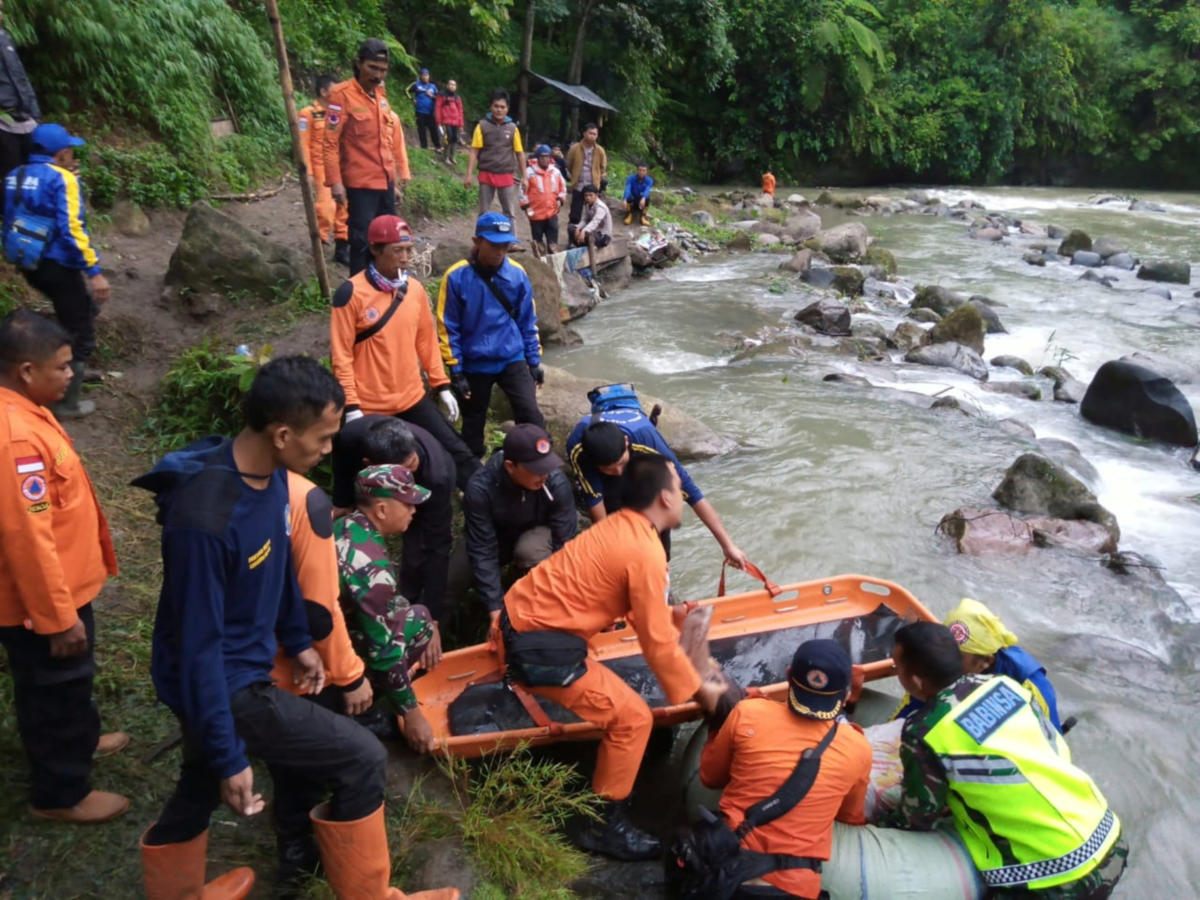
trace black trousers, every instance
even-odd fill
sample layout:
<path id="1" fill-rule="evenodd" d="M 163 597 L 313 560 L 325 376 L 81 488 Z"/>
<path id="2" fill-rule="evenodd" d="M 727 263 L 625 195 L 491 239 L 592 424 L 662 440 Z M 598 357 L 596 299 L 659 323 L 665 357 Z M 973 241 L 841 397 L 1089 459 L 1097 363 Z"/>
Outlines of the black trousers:
<path id="1" fill-rule="evenodd" d="M 442 125 L 445 132 L 447 141 L 446 151 L 448 159 L 453 160 L 455 156 L 455 151 L 459 141 L 460 126 L 452 125 Z"/>
<path id="2" fill-rule="evenodd" d="M 371 733 L 351 719 L 264 682 L 238 690 L 229 700 L 236 731 L 245 744 L 248 754 L 267 763 L 275 777 L 283 776 L 284 784 L 275 783 L 274 814 L 283 839 L 298 829 L 307 830 L 308 811 L 331 791 L 330 819 L 347 822 L 368 816 L 384 802 L 387 751 Z M 211 815 L 220 803 L 220 777 L 208 764 L 200 738 L 181 723 L 184 733 L 181 772 L 178 784 L 146 840 L 151 846 L 188 841 L 208 828 Z"/>
<path id="3" fill-rule="evenodd" d="M 641 208 L 641 204 L 644 199 L 645 203 L 645 209 L 648 210 L 650 206 L 650 195 L 646 195 L 642 197 L 632 197 L 625 202 L 630 210 L 635 212 Z"/>
<path id="4" fill-rule="evenodd" d="M 398 418 L 415 423 L 432 434 L 454 459 L 456 467 L 456 483 L 460 490 L 464 490 L 470 478 L 481 466 L 479 458 L 482 454 L 473 454 L 464 441 L 438 409 L 432 398 L 427 395 L 415 406 L 396 414 Z"/>
<path id="5" fill-rule="evenodd" d="M 544 239 L 548 245 L 557 245 L 559 237 L 559 224 L 557 216 L 542 220 L 530 220 L 531 235 L 534 243 L 538 243 Z"/>
<path id="6" fill-rule="evenodd" d="M 31 134 L 15 134 L 8 132 L 0 131 L 0 179 L 5 176 L 14 169 L 27 162 L 31 148 Z"/>
<path id="7" fill-rule="evenodd" d="M 435 117 L 433 113 L 426 114 L 416 113 L 416 122 L 419 142 L 421 149 L 427 149 L 431 146 L 436 150 L 440 145 Z"/>
<path id="8" fill-rule="evenodd" d="M 466 373 L 472 395 L 462 403 L 462 438 L 477 458 L 484 455 L 484 429 L 493 386 L 498 384 L 510 401 L 516 424 L 532 423 L 544 429 L 545 421 L 536 401 L 536 386 L 526 361 L 512 362 L 498 373 Z"/>
<path id="9" fill-rule="evenodd" d="M 49 650 L 49 638 L 20 626 L 0 627 L 0 642 L 6 649 L 12 678 L 17 725 L 27 757 L 30 771 L 30 803 L 37 809 L 55 809 L 73 806 L 89 793 L 93 755 L 100 735 L 100 717 L 92 698 L 94 670 L 94 619 L 90 602 L 79 609 L 78 614 L 86 629 L 89 647 L 85 655 L 64 659 L 51 658 Z"/>
<path id="10" fill-rule="evenodd" d="M 349 274 L 354 275 L 366 268 L 370 258 L 367 240 L 367 232 L 371 221 L 379 215 L 396 215 L 394 184 L 390 183 L 385 190 L 346 187 L 348 207 L 348 217 L 347 221 L 350 257 Z"/>
<path id="11" fill-rule="evenodd" d="M 584 194 L 578 190 L 572 190 L 570 208 L 568 221 L 570 225 L 575 225 L 580 222 L 585 203 Z"/>
<path id="12" fill-rule="evenodd" d="M 83 271 L 79 269 L 68 268 L 50 259 L 42 259 L 36 270 L 22 270 L 28 283 L 48 298 L 53 305 L 59 324 L 71 335 L 73 356 L 76 361 L 87 362 L 95 348 L 95 320 L 97 309 Z"/>
<path id="13" fill-rule="evenodd" d="M 400 592 L 413 604 L 421 604 L 427 607 L 434 618 L 444 626 L 449 614 L 446 598 L 448 573 L 452 541 L 452 505 L 450 496 L 439 497 L 435 495 L 417 508 L 412 523 L 404 535 L 402 557 L 399 574 Z"/>
<path id="14" fill-rule="evenodd" d="M 611 235 L 596 233 L 593 236 L 593 248 L 600 249 L 607 246 L 612 240 Z M 573 245 L 576 234 L 580 230 L 578 226 L 573 224 L 568 224 L 568 235 Z"/>

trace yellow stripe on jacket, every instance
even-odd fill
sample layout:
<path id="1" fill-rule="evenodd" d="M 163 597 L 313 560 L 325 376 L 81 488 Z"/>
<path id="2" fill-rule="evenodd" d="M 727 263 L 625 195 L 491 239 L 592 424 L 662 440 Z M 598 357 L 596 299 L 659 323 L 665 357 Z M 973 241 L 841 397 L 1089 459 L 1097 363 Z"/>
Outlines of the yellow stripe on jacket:
<path id="1" fill-rule="evenodd" d="M 67 169 L 55 165 L 51 167 L 63 177 L 69 227 L 69 236 L 81 255 L 87 267 L 90 268 L 98 264 L 98 256 L 91 244 L 90 239 L 84 226 L 82 215 L 82 194 L 76 174 Z"/>

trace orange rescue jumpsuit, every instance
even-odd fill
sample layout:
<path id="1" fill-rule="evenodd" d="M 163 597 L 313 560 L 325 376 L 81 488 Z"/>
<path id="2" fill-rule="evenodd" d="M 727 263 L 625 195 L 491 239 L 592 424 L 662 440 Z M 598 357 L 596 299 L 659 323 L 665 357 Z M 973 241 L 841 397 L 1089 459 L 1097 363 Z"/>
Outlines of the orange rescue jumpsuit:
<path id="1" fill-rule="evenodd" d="M 29 619 L 36 634 L 49 635 L 66 631 L 78 622 L 77 610 L 92 601 L 111 575 L 117 575 L 117 564 L 109 529 L 89 478 L 71 440 L 50 410 L 7 388 L 0 388 L 0 626 L 20 626 Z"/>
<path id="2" fill-rule="evenodd" d="M 323 241 L 328 242 L 331 236 L 340 241 L 348 240 L 347 218 L 348 206 L 338 207 L 333 198 L 330 188 L 325 182 L 324 159 L 324 136 L 327 111 L 321 104 L 314 104 L 299 111 L 299 127 L 301 134 L 301 150 L 305 165 L 315 185 L 314 198 L 319 230 Z"/>
<path id="3" fill-rule="evenodd" d="M 327 494 L 306 478 L 289 470 L 288 483 L 293 565 L 308 613 L 313 646 L 321 657 L 329 683 L 341 688 L 357 689 L 364 677 L 364 664 L 352 646 L 341 607 L 337 560 L 332 528 L 332 506 Z M 277 653 L 271 677 L 279 687 L 291 693 L 299 693 L 298 687 L 294 684 L 290 662 L 281 648 Z"/>
<path id="4" fill-rule="evenodd" d="M 365 271 L 353 276 L 336 291 L 332 302 L 331 325 L 331 352 L 333 372 L 345 391 L 347 408 L 359 408 L 365 413 L 395 414 L 413 408 L 425 395 L 423 370 L 433 391 L 450 383 L 444 370 L 428 296 L 422 285 L 414 278 L 409 277 L 406 295 L 387 324 L 373 336 L 356 344 L 356 335 L 372 326 L 391 307 L 392 294 L 375 288 Z"/>
<path id="5" fill-rule="evenodd" d="M 719 807 L 732 829 L 741 824 L 749 807 L 773 794 L 793 771 L 803 751 L 815 747 L 825 735 L 832 722 L 797 716 L 784 703 L 763 699 L 746 699 L 736 705 L 719 731 L 703 747 L 700 766 L 700 780 L 710 788 L 724 788 Z M 873 755 L 868 740 L 850 724 L 843 722 L 821 759 L 818 775 L 807 795 L 794 808 L 777 819 L 753 830 L 741 843 L 753 851 L 830 859 L 834 819 L 853 825 L 865 825 L 864 802 Z M 763 880 L 790 894 L 801 898 L 816 898 L 821 890 L 820 874 L 810 870 L 794 869 L 767 874 Z"/>
<path id="6" fill-rule="evenodd" d="M 629 616 L 646 660 L 671 704 L 684 703 L 696 693 L 702 680 L 683 650 L 666 601 L 669 587 L 668 562 L 657 531 L 643 513 L 623 508 L 580 534 L 514 584 L 503 600 L 512 627 L 518 632 L 543 629 L 565 631 L 588 640 L 620 618 Z M 530 687 L 530 691 L 558 703 L 583 719 L 605 728 L 592 781 L 595 793 L 609 800 L 623 800 L 631 793 L 653 725 L 653 715 L 647 703 L 615 673 L 588 656 L 585 674 L 566 687 Z"/>
<path id="7" fill-rule="evenodd" d="M 769 172 L 762 175 L 762 192 L 769 195 L 774 196 L 776 184 L 776 177 L 771 173 Z"/>
<path id="8" fill-rule="evenodd" d="M 323 144 L 324 154 L 324 182 L 330 187 L 340 184 L 346 187 L 382 190 L 398 181 L 407 181 L 411 179 L 406 147 L 398 116 L 391 112 L 383 86 L 377 87 L 374 96 L 369 96 L 354 78 L 335 85 L 331 90 L 326 113 Z"/>

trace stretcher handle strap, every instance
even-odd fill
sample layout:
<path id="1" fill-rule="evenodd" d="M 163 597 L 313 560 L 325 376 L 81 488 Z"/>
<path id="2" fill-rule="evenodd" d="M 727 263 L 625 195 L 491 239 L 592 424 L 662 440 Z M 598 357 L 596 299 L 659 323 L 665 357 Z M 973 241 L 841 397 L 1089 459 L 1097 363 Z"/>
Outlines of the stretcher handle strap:
<path id="1" fill-rule="evenodd" d="M 563 734 L 563 725 L 550 719 L 544 710 L 537 701 L 523 686 L 510 682 L 508 686 L 534 722 L 536 726 L 548 729 L 549 734 L 555 736 Z"/>
<path id="2" fill-rule="evenodd" d="M 775 597 L 782 593 L 782 589 L 772 581 L 754 564 L 746 560 L 744 571 L 751 576 L 762 582 L 766 590 L 771 597 Z M 729 560 L 723 560 L 717 594 L 718 598 L 726 595 L 726 569 L 729 564 Z"/>

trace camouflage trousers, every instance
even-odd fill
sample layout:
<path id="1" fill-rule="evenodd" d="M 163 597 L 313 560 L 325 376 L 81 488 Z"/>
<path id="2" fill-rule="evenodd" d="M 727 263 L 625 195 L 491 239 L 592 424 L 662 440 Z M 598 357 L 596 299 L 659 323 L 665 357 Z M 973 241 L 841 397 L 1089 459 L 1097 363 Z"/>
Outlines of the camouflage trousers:
<path id="1" fill-rule="evenodd" d="M 370 679 L 378 700 L 387 704 L 397 715 L 417 706 L 409 675 L 409 671 L 427 647 L 434 633 L 433 619 L 426 607 L 418 604 L 399 608 L 386 616 L 372 617 L 360 612 L 350 629 L 355 646 L 365 661 Z"/>
<path id="2" fill-rule="evenodd" d="M 1073 882 L 1041 890 L 1020 889 L 1016 890 L 1009 889 L 990 891 L 987 895 L 988 900 L 1084 900 L 1107 900 L 1124 870 L 1128 854 L 1128 847 L 1122 834 L 1104 861 L 1087 875 Z"/>

